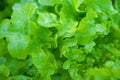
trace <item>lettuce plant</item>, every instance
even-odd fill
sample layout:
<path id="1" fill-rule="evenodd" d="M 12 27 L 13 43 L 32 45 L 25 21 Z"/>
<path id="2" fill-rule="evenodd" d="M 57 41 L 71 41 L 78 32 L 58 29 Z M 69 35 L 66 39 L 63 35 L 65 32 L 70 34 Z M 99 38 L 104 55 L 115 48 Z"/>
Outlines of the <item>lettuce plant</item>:
<path id="1" fill-rule="evenodd" d="M 0 5 L 0 45 L 0 80 L 119 80 L 120 78 L 120 0 L 5 0 L 4 3 Z M 3 5 L 5 2 L 10 6 L 7 7 Z"/>

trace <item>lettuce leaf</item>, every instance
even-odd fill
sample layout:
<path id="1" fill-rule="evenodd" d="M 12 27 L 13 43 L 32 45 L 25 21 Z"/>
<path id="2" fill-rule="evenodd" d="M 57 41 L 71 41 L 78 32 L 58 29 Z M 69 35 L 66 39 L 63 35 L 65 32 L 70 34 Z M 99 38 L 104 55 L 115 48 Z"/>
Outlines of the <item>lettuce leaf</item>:
<path id="1" fill-rule="evenodd" d="M 12 0 L 0 1 L 5 5 L 0 5 L 0 63 L 0 80 L 119 80 L 120 78 L 120 20 L 120 7 L 119 5 L 120 1 L 116 0 L 113 2 L 110 0 L 25 0 L 16 0 L 18 1 Z M 6 3 L 8 4 L 8 7 L 5 7 Z"/>

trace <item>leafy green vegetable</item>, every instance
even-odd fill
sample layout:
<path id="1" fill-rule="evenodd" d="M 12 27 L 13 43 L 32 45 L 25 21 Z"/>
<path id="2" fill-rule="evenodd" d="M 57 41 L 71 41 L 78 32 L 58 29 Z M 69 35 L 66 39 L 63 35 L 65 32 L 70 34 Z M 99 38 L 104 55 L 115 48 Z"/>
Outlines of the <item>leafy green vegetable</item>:
<path id="1" fill-rule="evenodd" d="M 39 13 L 38 24 L 44 27 L 53 27 L 57 25 L 57 16 L 55 14 L 51 13 L 43 13 L 41 12 Z"/>
<path id="2" fill-rule="evenodd" d="M 2 4 L 0 2 L 0 80 L 119 80 L 120 78 L 120 20 L 120 1 L 118 0 L 113 1 L 109 0 L 1 0 Z"/>

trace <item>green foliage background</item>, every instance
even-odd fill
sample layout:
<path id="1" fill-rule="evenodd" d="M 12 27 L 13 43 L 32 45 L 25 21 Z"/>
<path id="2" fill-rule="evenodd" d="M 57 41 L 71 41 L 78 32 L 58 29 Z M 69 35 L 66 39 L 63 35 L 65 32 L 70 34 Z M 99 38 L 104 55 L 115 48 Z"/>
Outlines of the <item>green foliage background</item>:
<path id="1" fill-rule="evenodd" d="M 113 4 L 111 0 L 1 0 L 0 3 L 0 80 L 119 80 L 120 78 L 120 0 L 116 0 Z"/>

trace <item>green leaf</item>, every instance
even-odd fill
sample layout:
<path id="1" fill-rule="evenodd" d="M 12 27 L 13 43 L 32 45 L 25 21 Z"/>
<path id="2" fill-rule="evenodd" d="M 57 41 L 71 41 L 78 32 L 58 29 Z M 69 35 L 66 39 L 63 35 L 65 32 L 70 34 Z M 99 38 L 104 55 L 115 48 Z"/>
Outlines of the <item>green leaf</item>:
<path id="1" fill-rule="evenodd" d="M 76 28 L 78 24 L 78 22 L 74 21 L 72 22 L 71 22 L 68 24 L 62 24 L 56 27 L 58 31 L 57 35 L 59 36 L 57 37 L 63 36 L 63 38 L 70 37 L 74 35 L 76 31 Z"/>
<path id="2" fill-rule="evenodd" d="M 55 69 L 56 64 L 55 63 L 54 56 L 49 52 L 47 51 L 46 53 L 44 50 L 40 49 L 41 50 L 37 50 L 39 51 L 35 53 L 32 53 L 32 56 L 34 64 L 37 68 L 38 70 L 41 74 L 41 78 L 44 80 L 47 80 L 45 79 L 50 80 L 51 80 L 50 76 L 53 74 L 56 68 Z"/>
<path id="3" fill-rule="evenodd" d="M 55 14 L 46 12 L 40 12 L 39 11 L 38 16 L 39 14 L 38 21 L 37 20 L 38 24 L 44 27 L 53 27 L 57 26 L 58 22 L 57 20 L 57 16 Z"/>
<path id="4" fill-rule="evenodd" d="M 77 45 L 77 40 L 73 38 L 74 39 L 66 39 L 63 41 L 63 45 L 65 45 L 69 47 L 72 47 Z"/>
<path id="5" fill-rule="evenodd" d="M 78 66 L 79 68 L 80 64 L 73 64 L 71 68 L 70 67 L 69 72 L 72 78 L 72 80 L 77 80 L 82 79 L 81 75 L 78 74 L 79 71 Z"/>
<path id="6" fill-rule="evenodd" d="M 106 27 L 105 26 L 101 24 L 97 24 L 96 27 L 96 31 L 99 32 L 105 32 L 106 31 Z"/>
<path id="7" fill-rule="evenodd" d="M 111 1 L 110 0 L 90 0 L 89 1 L 87 0 L 85 2 L 87 6 L 88 9 L 91 9 L 92 8 L 96 9 L 97 11 L 101 12 L 101 11 L 106 13 L 108 13 L 108 14 L 113 14 L 117 12 L 114 8 Z M 99 9 L 98 11 L 97 9 Z M 102 10 L 100 11 L 100 10 Z"/>
<path id="8" fill-rule="evenodd" d="M 0 64 L 2 64 L 6 62 L 6 61 L 5 57 L 0 57 Z"/>
<path id="9" fill-rule="evenodd" d="M 116 0 L 115 2 L 115 6 L 118 12 L 120 13 L 120 4 L 119 6 L 120 2 L 119 0 Z"/>
<path id="10" fill-rule="evenodd" d="M 4 65 L 0 65 L 0 77 L 8 77 L 10 73 L 9 74 L 9 70 L 7 66 L 3 64 Z"/>
<path id="11" fill-rule="evenodd" d="M 95 47 L 95 42 L 91 42 L 91 43 L 85 45 L 85 47 L 84 47 L 86 52 L 88 52 L 86 53 L 92 52 L 94 45 Z"/>
<path id="12" fill-rule="evenodd" d="M 0 80 L 119 80 L 120 78 L 120 21 L 120 7 L 119 5 L 120 1 L 116 0 L 113 4 L 111 0 L 1 0 L 0 7 L 0 65 Z"/>
<path id="13" fill-rule="evenodd" d="M 70 57 L 67 57 L 70 59 L 71 56 L 71 59 L 75 60 L 79 62 L 83 61 L 85 59 L 85 55 L 84 55 L 82 50 L 78 49 L 74 49 L 69 52 L 72 52 L 68 54 L 70 54 Z"/>
<path id="14" fill-rule="evenodd" d="M 6 37 L 5 36 L 8 32 L 8 31 L 10 24 L 10 20 L 7 19 L 3 20 L 0 24 L 0 38 Z"/>
<path id="15" fill-rule="evenodd" d="M 112 69 L 113 75 L 114 75 L 116 79 L 120 79 L 120 72 L 119 74 L 120 68 L 120 61 L 118 61 L 114 63 Z"/>
<path id="16" fill-rule="evenodd" d="M 11 24 L 12 22 L 11 31 L 14 32 L 21 32 L 25 34 L 29 34 L 30 25 L 30 21 L 31 21 L 35 12 L 37 8 L 37 5 L 34 3 L 28 3 L 24 5 L 20 4 L 15 4 L 13 7 L 13 12 L 11 18 Z"/>
<path id="17" fill-rule="evenodd" d="M 113 55 L 117 57 L 120 56 L 120 50 L 119 50 L 116 48 L 115 48 L 114 44 L 109 44 L 104 46 L 105 48 L 106 49 L 112 53 Z"/>
<path id="18" fill-rule="evenodd" d="M 115 11 L 112 5 L 112 2 L 109 0 L 99 0 L 101 1 L 97 0 L 96 0 L 96 4 L 99 5 L 100 8 L 105 11 L 105 10 L 108 10 L 110 12 L 114 12 Z M 103 4 L 100 4 L 101 3 Z M 106 12 L 107 12 L 108 11 L 106 11 Z"/>
<path id="19" fill-rule="evenodd" d="M 6 42 L 2 39 L 0 39 L 0 48 L 1 46 L 0 51 L 0 56 L 2 56 L 7 53 L 8 53 Z"/>
<path id="20" fill-rule="evenodd" d="M 94 18 L 97 18 L 98 16 L 96 12 L 92 10 L 91 10 L 87 12 L 86 17 L 82 18 L 82 19 L 79 24 L 78 29 L 78 31 L 83 32 L 85 32 L 92 27 L 94 27 L 95 22 Z"/>
<path id="21" fill-rule="evenodd" d="M 65 69 L 70 69 L 70 67 L 72 63 L 72 61 L 68 60 L 64 62 L 63 67 Z"/>
<path id="22" fill-rule="evenodd" d="M 73 3 L 76 10 L 79 11 L 79 9 L 78 9 L 81 4 L 82 4 L 84 0 L 73 0 Z"/>
<path id="23" fill-rule="evenodd" d="M 117 14 L 115 14 L 111 16 L 112 22 L 112 24 L 116 26 L 120 25 L 120 16 L 117 12 Z"/>
<path id="24" fill-rule="evenodd" d="M 54 4 L 53 0 L 38 0 L 39 3 L 46 6 L 53 6 Z"/>
<path id="25" fill-rule="evenodd" d="M 33 39 L 34 37 L 36 41 L 42 42 L 49 41 L 50 40 L 49 36 L 50 38 L 51 32 L 48 28 L 44 27 L 39 27 L 41 28 L 37 29 L 33 36 Z M 40 34 L 41 35 L 36 35 L 36 34 Z"/>
<path id="26" fill-rule="evenodd" d="M 12 76 L 8 79 L 11 80 L 31 80 L 33 79 L 27 76 L 21 75 L 15 75 L 17 76 Z"/>
<path id="27" fill-rule="evenodd" d="M 69 47 L 67 46 L 62 46 L 61 51 L 60 49 L 61 53 L 61 57 L 63 54 L 65 57 L 69 56 Z"/>
<path id="28" fill-rule="evenodd" d="M 98 80 L 111 79 L 112 77 L 112 75 L 108 69 L 104 68 L 101 68 L 97 69 L 99 68 L 95 68 L 93 69 L 89 69 L 87 70 L 86 79 L 93 79 Z M 88 75 L 88 76 L 87 77 L 87 75 Z"/>
<path id="29" fill-rule="evenodd" d="M 19 22 L 21 20 L 25 20 L 29 18 L 30 19 L 31 19 L 35 12 L 37 8 L 37 5 L 34 3 L 28 3 L 24 5 L 20 4 L 15 4 L 13 7 L 12 19 L 15 20 L 17 20 L 16 23 L 18 20 L 19 17 Z M 19 15 L 18 16 L 18 14 L 19 14 Z"/>
<path id="30" fill-rule="evenodd" d="M 13 58 L 24 59 L 26 58 L 29 52 L 28 46 L 30 41 L 29 37 L 26 36 L 19 33 L 12 33 L 7 36 L 8 44 L 8 50 L 10 54 Z"/>

